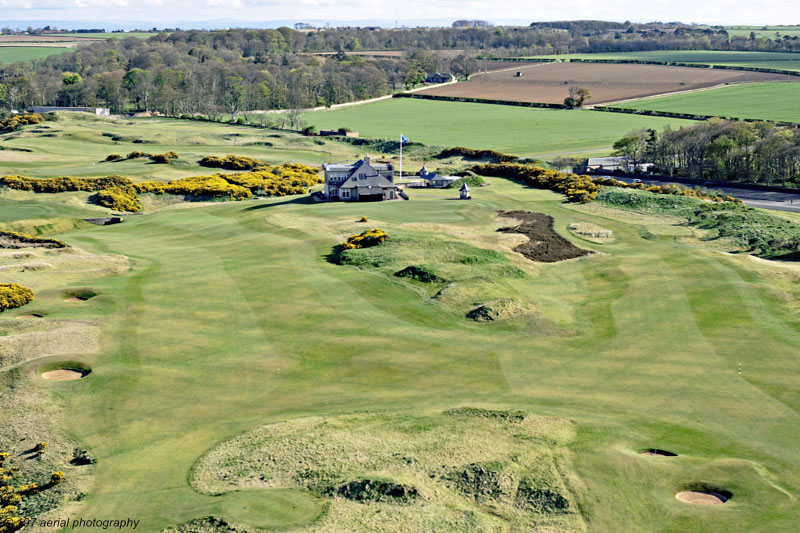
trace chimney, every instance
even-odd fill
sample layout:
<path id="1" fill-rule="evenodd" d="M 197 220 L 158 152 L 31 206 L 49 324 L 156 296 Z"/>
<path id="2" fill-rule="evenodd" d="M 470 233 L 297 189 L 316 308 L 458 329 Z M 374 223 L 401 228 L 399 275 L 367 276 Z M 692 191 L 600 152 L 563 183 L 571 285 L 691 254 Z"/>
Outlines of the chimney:
<path id="1" fill-rule="evenodd" d="M 364 157 L 364 161 L 366 164 L 370 164 L 370 156 L 367 154 L 366 153 Z"/>

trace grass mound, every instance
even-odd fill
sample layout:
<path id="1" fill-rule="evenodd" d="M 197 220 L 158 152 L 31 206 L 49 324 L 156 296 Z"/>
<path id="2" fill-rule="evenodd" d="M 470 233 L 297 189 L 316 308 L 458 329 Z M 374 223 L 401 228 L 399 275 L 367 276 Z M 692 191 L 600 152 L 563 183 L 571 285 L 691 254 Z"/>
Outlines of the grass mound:
<path id="1" fill-rule="evenodd" d="M 389 278 L 409 280 L 409 287 L 419 292 L 432 301 L 453 309 L 462 317 L 481 303 L 487 304 L 495 310 L 490 313 L 495 320 L 521 315 L 532 307 L 520 294 L 526 290 L 522 285 L 527 277 L 526 272 L 514 265 L 507 255 L 499 251 L 477 247 L 464 240 L 456 240 L 444 231 L 435 232 L 404 228 L 391 229 L 392 237 L 378 246 L 346 249 L 336 248 L 328 259 L 334 263 L 368 269 L 375 269 Z"/>
<path id="2" fill-rule="evenodd" d="M 412 279 L 425 283 L 440 282 L 445 282 L 446 280 L 435 273 L 428 267 L 412 265 L 394 273 L 394 276 Z"/>
<path id="3" fill-rule="evenodd" d="M 486 322 L 499 320 L 513 318 L 526 314 L 529 310 L 523 302 L 515 299 L 502 299 L 483 304 L 469 311 L 466 315 L 466 317 L 477 322 Z"/>
<path id="4" fill-rule="evenodd" d="M 571 496 L 560 469 L 569 464 L 565 447 L 574 434 L 569 421 L 524 415 L 520 421 L 518 411 L 491 411 L 469 407 L 428 415 L 374 413 L 297 419 L 268 425 L 222 443 L 200 459 L 193 469 L 192 484 L 196 489 L 214 494 L 250 488 L 301 487 L 330 499 L 329 512 L 310 531 L 354 531 L 369 523 L 371 531 L 448 531 L 527 530 L 543 524 L 561 531 L 574 531 L 582 527 L 580 516 L 572 511 Z"/>
<path id="5" fill-rule="evenodd" d="M 525 420 L 527 414 L 523 411 L 509 410 L 493 410 L 471 407 L 463 407 L 448 410 L 443 414 L 454 417 L 485 418 L 499 420 L 514 423 L 520 423 Z"/>
<path id="6" fill-rule="evenodd" d="M 671 215 L 685 218 L 688 224 L 707 231 L 706 240 L 725 239 L 742 249 L 757 256 L 772 259 L 795 260 L 800 249 L 800 224 L 786 219 L 732 202 L 713 203 L 699 199 L 683 196 L 658 195 L 645 191 L 612 188 L 604 188 L 598 196 L 598 202 L 615 207 L 660 215 Z"/>

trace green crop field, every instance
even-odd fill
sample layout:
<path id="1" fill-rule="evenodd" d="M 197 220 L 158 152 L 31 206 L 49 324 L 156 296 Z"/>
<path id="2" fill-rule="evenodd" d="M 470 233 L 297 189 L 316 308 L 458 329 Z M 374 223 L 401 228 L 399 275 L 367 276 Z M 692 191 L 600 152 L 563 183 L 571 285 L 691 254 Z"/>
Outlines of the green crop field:
<path id="1" fill-rule="evenodd" d="M 168 205 L 112 226 L 95 226 L 78 219 L 110 213 L 86 202 L 90 193 L 38 194 L 0 189 L 0 230 L 39 232 L 67 242 L 74 248 L 0 248 L 0 281 L 28 286 L 36 292 L 33 303 L 0 313 L 0 399 L 0 444 L 24 473 L 40 464 L 67 474 L 59 489 L 68 503 L 47 516 L 106 520 L 139 519 L 137 531 L 152 532 L 210 515 L 236 525 L 236 530 L 351 531 L 492 531 L 543 528 L 548 531 L 795 531 L 800 510 L 800 392 L 796 371 L 800 357 L 800 273 L 797 263 L 757 260 L 669 215 L 667 195 L 656 210 L 633 211 L 611 203 L 565 204 L 561 195 L 487 177 L 488 187 L 474 187 L 472 201 L 455 201 L 457 190 L 408 190 L 410 201 L 355 204 L 314 202 L 306 196 Z M 322 161 L 356 156 L 359 146 L 241 127 L 162 119 L 132 120 L 70 115 L 13 133 L 3 146 L 32 151 L 0 150 L 0 172 L 53 176 L 62 158 L 70 174 L 108 174 L 97 161 L 111 151 L 175 149 L 187 155 L 238 153 L 268 160 Z M 496 230 L 516 224 L 497 211 L 522 209 L 552 216 L 556 233 L 593 254 L 557 263 L 536 263 L 511 250 L 526 238 Z M 348 110 L 373 118 L 361 132 L 391 130 L 401 112 L 422 138 L 425 123 L 442 124 L 428 102 L 392 101 Z M 441 143 L 514 150 L 511 131 L 503 141 L 501 123 L 468 132 L 450 124 Z M 553 112 L 572 127 L 573 141 L 559 140 L 560 146 L 589 149 L 601 142 L 592 130 L 614 113 Z M 466 318 L 464 308 L 491 298 L 518 299 L 521 313 L 485 323 Z M 380 227 L 391 236 L 383 246 L 354 251 L 346 263 L 332 253 L 347 236 Z M 199 169 L 127 161 L 113 173 L 164 180 Z M 447 111 L 451 120 L 464 115 L 510 120 L 529 109 L 433 103 L 462 111 Z M 705 507 L 677 501 L 677 491 L 714 489 L 733 493 L 727 504 Z M 429 283 L 393 275 L 396 267 L 416 264 L 447 278 Z M 91 374 L 75 381 L 47 381 L 40 374 L 58 368 L 91 368 Z M 574 223 L 614 234 L 607 244 L 592 242 L 567 229 Z M 37 462 L 20 458 L 39 440 L 51 443 Z M 68 462 L 78 446 L 97 462 L 83 467 Z M 408 498 L 386 501 L 374 492 L 388 484 Z M 676 458 L 640 454 L 651 447 L 676 452 Z M 352 485 L 331 485 L 341 475 Z"/>
<path id="2" fill-rule="evenodd" d="M 57 54 L 74 51 L 74 48 L 63 47 L 41 46 L 0 46 L 0 64 L 7 65 L 19 61 L 28 61 L 36 59 L 42 59 Z"/>
<path id="3" fill-rule="evenodd" d="M 743 119 L 759 119 L 779 121 L 800 122 L 800 102 L 797 98 L 800 90 L 800 85 L 793 83 L 761 83 L 738 85 L 682 94 L 645 99 L 619 104 L 619 107 L 644 110 L 652 110 L 682 113 L 701 114 Z"/>
<path id="4" fill-rule="evenodd" d="M 800 26 L 728 26 L 725 28 L 730 37 L 750 37 L 753 32 L 757 39 L 763 38 L 776 39 L 776 33 L 781 37 L 788 36 L 792 37 L 800 35 Z"/>
<path id="5" fill-rule="evenodd" d="M 533 56 L 534 58 L 557 59 L 607 59 L 699 63 L 716 65 L 767 68 L 800 71 L 800 54 L 775 52 L 712 51 L 700 50 L 669 50 L 667 51 L 619 52 L 588 54 L 570 54 L 543 56 Z"/>
<path id="6" fill-rule="evenodd" d="M 406 135 L 410 140 L 434 145 L 490 148 L 521 156 L 530 156 L 561 153 L 609 151 L 614 142 L 631 130 L 642 128 L 662 129 L 667 125 L 678 127 L 692 122 L 683 120 L 629 116 L 578 110 L 551 110 L 497 105 L 400 99 L 386 101 L 329 111 L 305 113 L 305 120 L 321 129 L 335 129 L 347 127 L 365 137 L 399 139 L 400 134 Z"/>

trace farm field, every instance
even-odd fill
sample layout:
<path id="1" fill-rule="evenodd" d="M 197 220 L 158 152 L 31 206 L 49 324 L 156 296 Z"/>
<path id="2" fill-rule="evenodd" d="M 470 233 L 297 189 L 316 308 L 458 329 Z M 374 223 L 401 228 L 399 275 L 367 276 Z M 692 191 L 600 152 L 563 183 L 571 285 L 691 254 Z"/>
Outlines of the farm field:
<path id="1" fill-rule="evenodd" d="M 644 128 L 663 129 L 667 124 L 675 128 L 693 123 L 685 120 L 603 113 L 581 110 L 551 110 L 495 105 L 404 99 L 394 99 L 330 111 L 311 112 L 303 115 L 305 120 L 319 129 L 335 129 L 347 127 L 365 137 L 389 139 L 398 139 L 401 133 L 413 141 L 435 145 L 489 148 L 520 156 L 548 155 L 573 152 L 590 153 L 609 151 L 614 142 L 632 130 Z"/>
<path id="2" fill-rule="evenodd" d="M 53 55 L 73 51 L 73 47 L 53 46 L 15 46 L 8 46 L 0 44 L 0 64 L 7 65 L 19 61 L 27 61 L 44 58 Z"/>
<path id="3" fill-rule="evenodd" d="M 154 32 L 106 32 L 104 33 L 72 33 L 50 34 L 49 35 L 57 36 L 72 37 L 78 39 L 123 39 L 129 37 L 135 37 L 143 39 L 147 39 L 159 33 Z M 165 32 L 168 34 L 171 32 Z"/>
<path id="4" fill-rule="evenodd" d="M 725 84 L 763 81 L 800 81 L 786 75 L 651 65 L 575 63 L 556 62 L 518 68 L 523 75 L 519 78 L 514 70 L 475 75 L 467 82 L 421 91 L 420 94 L 528 102 L 561 103 L 569 96 L 570 87 L 575 86 L 588 89 L 592 96 L 588 104 L 599 104 L 611 101 L 696 89 Z"/>
<path id="5" fill-rule="evenodd" d="M 479 476 L 480 468 L 548 480 L 547 491 L 527 494 L 551 497 L 553 507 L 533 506 L 536 523 L 563 531 L 673 531 L 750 530 L 793 531 L 798 511 L 800 399 L 794 369 L 798 365 L 797 272 L 792 266 L 727 253 L 726 244 L 699 242 L 701 234 L 670 217 L 611 208 L 602 204 L 566 205 L 560 195 L 489 177 L 487 187 L 475 188 L 471 202 L 454 202 L 454 190 L 410 190 L 410 202 L 317 205 L 304 196 L 211 204 L 180 204 L 105 227 L 69 222 L 102 209 L 84 204 L 88 193 L 41 195 L 17 191 L 0 193 L 1 230 L 55 221 L 48 233 L 84 251 L 67 254 L 32 248 L 28 257 L 13 257 L 17 250 L 0 250 L 4 278 L 33 288 L 37 298 L 26 307 L 0 313 L 0 353 L 21 334 L 33 338 L 56 326 L 59 333 L 39 340 L 50 357 L 26 351 L 21 366 L 1 372 L 3 401 L 37 398 L 40 403 L 0 411 L 14 452 L 23 433 L 29 440 L 50 440 L 49 457 L 63 457 L 78 445 L 90 451 L 96 466 L 63 466 L 68 484 L 83 474 L 92 478 L 70 510 L 83 518 L 142 520 L 137 529 L 150 532 L 209 515 L 249 528 L 350 532 L 375 519 L 388 531 L 407 531 L 409 522 L 424 530 L 495 531 L 525 516 L 504 498 L 496 505 L 451 475 Z M 149 135 L 160 142 L 194 136 L 271 160 L 290 157 L 281 146 L 237 146 L 220 136 L 254 131 L 238 127 L 164 120 L 76 122 L 51 123 L 73 137 L 15 138 L 9 144 L 32 146 L 29 157 L 61 153 L 79 139 L 93 151 L 70 160 L 73 170 L 90 169 L 108 144 L 86 142 L 108 129 L 130 137 Z M 453 275 L 469 275 L 468 283 L 445 298 L 433 298 L 436 287 L 390 275 L 395 263 L 360 267 L 335 264 L 327 258 L 344 237 L 375 227 L 388 231 L 397 263 L 445 265 Z M 553 216 L 555 231 L 592 255 L 559 263 L 533 263 L 510 250 L 525 239 L 496 229 L 515 225 L 498 210 L 526 210 Z M 339 494 L 322 495 L 305 487 L 338 466 L 357 479 L 388 478 L 423 491 L 424 499 L 407 503 L 355 502 Z M 448 300 L 482 293 L 512 292 L 532 303 L 527 314 L 509 321 L 481 323 L 470 320 Z M 711 509 L 679 502 L 674 494 L 702 483 L 732 492 L 732 500 Z M 93 370 L 84 380 L 48 382 L 39 375 L 65 360 L 78 360 Z M 567 230 L 573 223 L 602 228 L 616 237 L 607 244 L 593 243 Z M 453 436 L 443 452 L 424 443 L 441 441 L 440 431 Z M 669 449 L 679 457 L 641 455 L 649 448 Z M 30 422 L 37 416 L 49 416 L 47 435 Z M 51 162 L 42 160 L 37 176 L 51 174 Z M 0 161 L 1 170 L 17 172 L 16 161 Z M 22 264 L 48 262 L 50 269 L 24 269 Z M 275 433 L 288 436 L 282 445 L 268 439 Z M 286 458 L 276 472 L 270 457 Z M 437 504 L 452 521 L 442 525 Z M 265 141 L 288 142 L 257 131 Z M 67 296 L 91 293 L 85 302 Z M 56 402 L 59 409 L 33 409 Z M 24 173 L 36 175 L 35 160 Z"/>
<path id="6" fill-rule="evenodd" d="M 697 50 L 669 50 L 667 51 L 621 52 L 590 54 L 572 54 L 541 56 L 535 56 L 531 58 L 542 59 L 601 59 L 634 60 L 698 63 L 716 65 L 753 67 L 760 68 L 772 68 L 796 71 L 800 70 L 800 54 L 776 52 L 715 51 Z"/>
<path id="7" fill-rule="evenodd" d="M 768 83 L 766 84 L 750 84 L 719 88 L 688 94 L 680 94 L 621 103 L 615 106 L 632 109 L 664 111 L 682 113 L 711 115 L 743 119 L 759 119 L 777 121 L 800 122 L 800 103 L 797 98 L 800 86 L 795 83 Z"/>
<path id="8" fill-rule="evenodd" d="M 776 32 L 780 37 L 787 36 L 791 37 L 800 35 L 800 26 L 727 26 L 725 29 L 731 37 L 750 37 L 751 33 L 755 33 L 756 38 L 762 38 L 776 39 Z"/>

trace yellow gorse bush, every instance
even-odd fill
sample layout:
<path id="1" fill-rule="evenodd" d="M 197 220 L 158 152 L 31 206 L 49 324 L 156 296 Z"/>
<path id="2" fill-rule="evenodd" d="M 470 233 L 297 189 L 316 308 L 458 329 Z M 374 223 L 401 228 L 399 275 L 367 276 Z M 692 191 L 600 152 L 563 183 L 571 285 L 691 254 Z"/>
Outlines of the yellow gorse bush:
<path id="1" fill-rule="evenodd" d="M 390 235 L 386 233 L 380 228 L 374 228 L 376 229 L 367 230 L 358 235 L 353 235 L 348 238 L 346 242 L 341 245 L 342 250 L 365 248 L 378 245 L 390 238 Z"/>
<path id="2" fill-rule="evenodd" d="M 250 172 L 194 176 L 166 182 L 151 181 L 135 183 L 128 178 L 116 175 L 94 178 L 79 178 L 66 176 L 51 178 L 32 178 L 20 176 L 0 176 L 0 185 L 13 189 L 41 193 L 53 193 L 75 191 L 97 192 L 93 199 L 98 205 L 121 211 L 136 212 L 143 208 L 137 194 L 146 193 L 183 195 L 198 198 L 227 198 L 237 200 L 248 198 L 255 194 L 269 196 L 281 196 L 306 193 L 309 187 L 322 182 L 317 168 L 295 163 L 286 163 L 279 166 L 266 166 Z M 166 156 L 178 156 L 173 152 L 166 152 Z"/>
<path id="3" fill-rule="evenodd" d="M 34 293 L 30 289 L 14 283 L 8 284 L 0 283 L 0 312 L 9 309 L 20 307 L 29 303 L 34 299 Z"/>
<path id="4" fill-rule="evenodd" d="M 6 118 L 0 119 L 0 132 L 9 132 L 14 131 L 25 125 L 31 125 L 38 124 L 45 121 L 45 117 L 37 113 L 30 114 L 20 114 L 11 116 Z"/>

